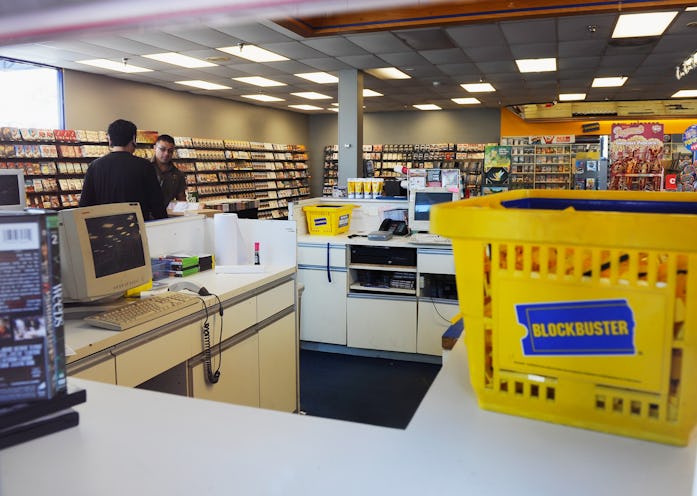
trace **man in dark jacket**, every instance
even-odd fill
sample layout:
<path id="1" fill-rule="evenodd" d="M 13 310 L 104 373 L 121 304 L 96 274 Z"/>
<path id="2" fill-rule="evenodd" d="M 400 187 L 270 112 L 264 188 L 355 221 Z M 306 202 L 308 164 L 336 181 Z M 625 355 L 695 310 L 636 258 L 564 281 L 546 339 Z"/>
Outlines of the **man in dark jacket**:
<path id="1" fill-rule="evenodd" d="M 79 203 L 80 207 L 102 204 L 128 202 L 139 202 L 145 220 L 157 219 L 167 217 L 166 208 L 161 190 L 153 167 L 148 160 L 132 155 L 136 148 L 136 125 L 129 121 L 119 119 L 110 124 L 107 131 L 110 146 L 113 150 L 108 154 L 93 161 L 87 170 Z"/>

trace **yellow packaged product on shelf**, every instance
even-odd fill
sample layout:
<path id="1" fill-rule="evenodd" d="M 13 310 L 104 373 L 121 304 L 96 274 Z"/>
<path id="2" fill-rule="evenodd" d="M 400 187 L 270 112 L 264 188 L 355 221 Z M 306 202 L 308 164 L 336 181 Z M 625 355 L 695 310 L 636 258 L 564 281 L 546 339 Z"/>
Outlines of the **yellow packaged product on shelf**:
<path id="1" fill-rule="evenodd" d="M 434 206 L 431 215 L 431 231 L 452 239 L 459 302 L 464 322 L 470 379 L 481 408 L 674 445 L 686 445 L 697 419 L 697 294 L 697 198 L 694 194 L 661 192 L 517 190 Z"/>
<path id="2" fill-rule="evenodd" d="M 315 205 L 302 207 L 307 219 L 308 232 L 312 235 L 336 235 L 349 231 L 351 219 L 353 209 L 359 206 L 351 204 L 333 205 Z"/>

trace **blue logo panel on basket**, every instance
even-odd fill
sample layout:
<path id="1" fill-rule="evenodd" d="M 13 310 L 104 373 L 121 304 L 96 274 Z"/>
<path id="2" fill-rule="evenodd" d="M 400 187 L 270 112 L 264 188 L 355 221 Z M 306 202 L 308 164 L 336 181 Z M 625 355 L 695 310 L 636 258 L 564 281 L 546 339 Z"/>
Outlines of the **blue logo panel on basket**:
<path id="1" fill-rule="evenodd" d="M 633 312 L 626 299 L 611 299 L 607 300 L 522 304 L 515 304 L 518 322 L 526 327 L 528 333 L 522 340 L 523 355 L 527 356 L 542 355 L 632 355 L 636 353 L 634 342 L 635 332 L 635 321 Z"/>

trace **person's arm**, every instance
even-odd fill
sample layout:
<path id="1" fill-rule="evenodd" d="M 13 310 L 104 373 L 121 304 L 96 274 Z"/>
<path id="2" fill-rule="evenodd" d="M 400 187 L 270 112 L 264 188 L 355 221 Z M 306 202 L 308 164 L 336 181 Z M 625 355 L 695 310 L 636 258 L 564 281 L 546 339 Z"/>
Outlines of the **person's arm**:
<path id="1" fill-rule="evenodd" d="M 153 219 L 159 219 L 168 217 L 161 188 L 157 179 L 156 173 L 153 166 L 149 163 L 146 162 L 144 169 L 145 172 L 144 176 L 146 199 L 147 203 L 146 207 Z"/>
<path id="2" fill-rule="evenodd" d="M 186 177 L 183 172 L 179 172 L 177 176 L 178 182 L 175 198 L 178 201 L 186 201 L 186 190 L 187 186 L 186 181 Z"/>
<path id="3" fill-rule="evenodd" d="M 94 189 L 93 170 L 92 163 L 88 168 L 85 176 L 78 206 L 80 207 L 91 206 L 96 204 L 96 197 Z"/>

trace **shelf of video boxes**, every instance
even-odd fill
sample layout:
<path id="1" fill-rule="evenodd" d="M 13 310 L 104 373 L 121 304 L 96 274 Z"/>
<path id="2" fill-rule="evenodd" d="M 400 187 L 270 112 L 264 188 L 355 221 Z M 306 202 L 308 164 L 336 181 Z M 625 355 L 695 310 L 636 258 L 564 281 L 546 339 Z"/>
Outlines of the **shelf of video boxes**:
<path id="1" fill-rule="evenodd" d="M 288 202 L 310 197 L 307 168 L 307 154 L 304 145 L 293 145 L 253 142 L 249 142 L 249 146 L 256 196 L 259 201 L 259 218 L 266 219 L 284 219 L 288 217 Z"/>
<path id="2" fill-rule="evenodd" d="M 555 137 L 547 137 L 550 143 L 540 143 L 536 137 L 503 137 L 500 144 L 511 147 L 511 167 L 509 177 L 509 184 L 511 189 L 572 189 L 572 159 L 570 137 L 561 135 L 560 140 L 566 143 L 555 143 Z"/>
<path id="3" fill-rule="evenodd" d="M 338 145 L 328 145 L 324 147 L 323 187 L 322 196 L 332 196 L 334 188 L 338 186 Z"/>
<path id="4" fill-rule="evenodd" d="M 176 154 L 175 163 L 179 169 L 186 173 L 188 193 L 204 205 L 209 202 L 227 199 L 259 199 L 259 218 L 276 219 L 287 218 L 288 214 L 287 204 L 289 200 L 309 197 L 309 185 L 307 175 L 307 156 L 304 145 L 286 145 L 243 141 L 237 140 L 179 137 L 175 137 Z"/>
<path id="5" fill-rule="evenodd" d="M 105 132 L 77 130 L 62 130 L 3 127 L 0 145 L 0 168 L 17 168 L 24 169 L 27 207 L 56 208 L 77 206 L 84 176 L 90 161 L 108 152 Z"/>
<path id="6" fill-rule="evenodd" d="M 183 137 L 176 136 L 175 141 L 175 151 L 173 162 L 178 169 L 185 173 L 187 185 L 187 194 L 190 199 L 204 203 L 208 201 L 228 198 L 230 192 L 228 172 L 223 139 L 219 139 Z"/>

